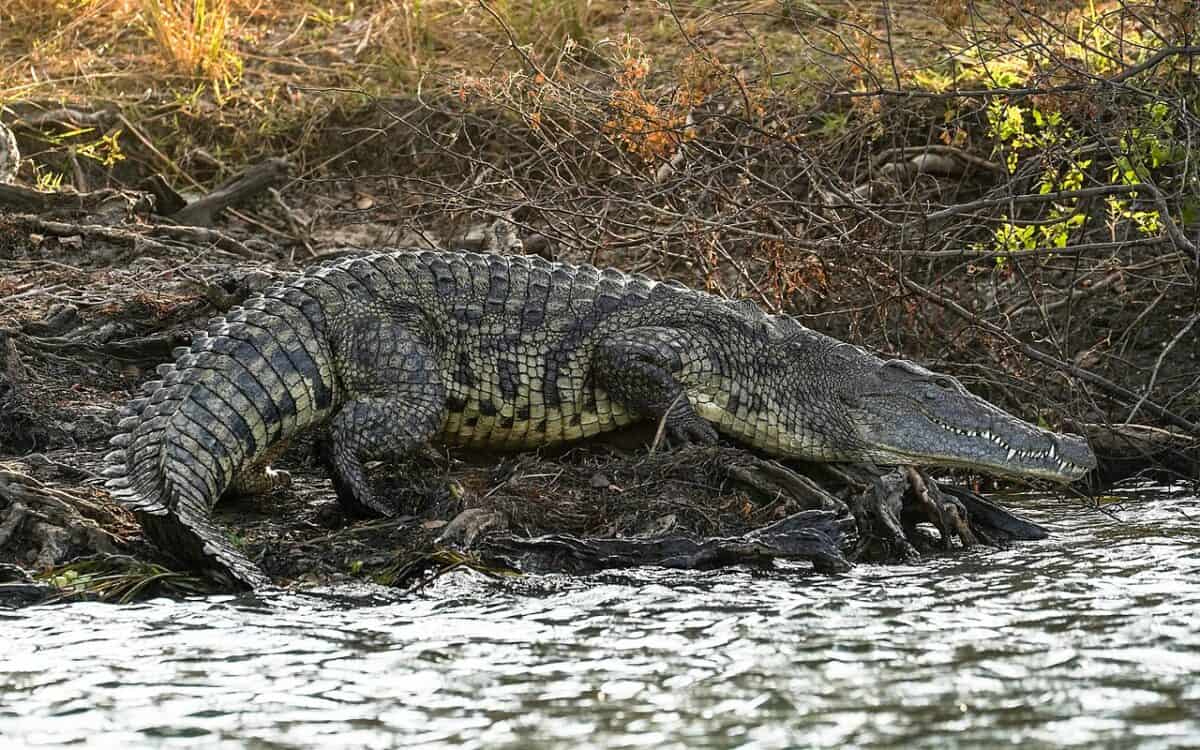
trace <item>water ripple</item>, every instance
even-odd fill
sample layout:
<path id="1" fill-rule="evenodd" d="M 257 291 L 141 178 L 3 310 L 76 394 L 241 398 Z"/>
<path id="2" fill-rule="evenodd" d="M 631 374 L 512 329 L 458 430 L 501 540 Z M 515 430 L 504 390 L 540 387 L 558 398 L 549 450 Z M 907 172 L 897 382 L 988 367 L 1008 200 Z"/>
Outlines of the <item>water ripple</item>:
<path id="1" fill-rule="evenodd" d="M 684 573 L 656 570 L 614 573 L 582 579 L 548 575 L 500 584 L 466 574 L 443 580 L 418 597 L 381 606 L 347 607 L 338 597 L 297 594 L 266 602 L 227 597 L 126 605 L 76 604 L 0 613 L 0 732 L 8 746 L 403 747 L 523 748 L 564 747 L 782 748 L 799 746 L 965 747 L 1015 743 L 1062 747 L 1187 747 L 1200 745 L 1200 543 L 1192 497 L 1142 487 L 1118 519 L 1026 495 L 1008 500 L 1056 531 L 1050 540 L 1000 550 L 978 550 L 910 566 L 862 566 L 840 577 L 815 577 L 802 571 Z"/>

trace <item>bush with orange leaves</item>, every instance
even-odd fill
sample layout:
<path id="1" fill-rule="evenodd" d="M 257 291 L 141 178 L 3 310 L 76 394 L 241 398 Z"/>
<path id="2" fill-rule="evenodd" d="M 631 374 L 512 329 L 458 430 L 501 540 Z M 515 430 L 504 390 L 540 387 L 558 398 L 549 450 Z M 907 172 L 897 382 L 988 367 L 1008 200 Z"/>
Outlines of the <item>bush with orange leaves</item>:
<path id="1" fill-rule="evenodd" d="M 610 118 L 605 122 L 604 131 L 626 150 L 635 154 L 646 164 L 658 164 L 671 159 L 683 143 L 693 140 L 696 134 L 690 116 L 692 108 L 703 104 L 719 87 L 723 70 L 713 53 L 693 53 L 684 58 L 677 72 L 678 86 L 670 97 L 656 102 L 647 95 L 652 90 L 648 80 L 651 60 L 628 38 L 622 48 L 621 68 L 615 76 L 615 87 L 609 97 Z"/>

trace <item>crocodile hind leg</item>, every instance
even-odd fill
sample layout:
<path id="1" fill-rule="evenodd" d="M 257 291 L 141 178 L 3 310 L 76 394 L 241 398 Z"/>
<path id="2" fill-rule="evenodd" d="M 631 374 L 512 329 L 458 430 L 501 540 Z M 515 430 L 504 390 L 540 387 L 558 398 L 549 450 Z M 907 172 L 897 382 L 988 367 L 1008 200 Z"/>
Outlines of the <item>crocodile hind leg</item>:
<path id="1" fill-rule="evenodd" d="M 395 396 L 361 398 L 346 404 L 331 422 L 329 438 L 321 442 L 322 458 L 330 472 L 338 499 L 347 512 L 358 516 L 396 516 L 397 508 L 372 492 L 364 463 L 379 460 L 400 460 L 424 446 L 440 430 L 444 409 L 444 395 L 431 391 L 424 394 L 409 393 Z"/>
<path id="2" fill-rule="evenodd" d="M 268 465 L 262 464 L 238 476 L 224 494 L 233 497 L 264 495 L 270 493 L 277 489 L 286 489 L 291 487 L 291 474 L 287 471 L 274 469 Z"/>
<path id="3" fill-rule="evenodd" d="M 433 347 L 427 343 L 423 316 L 413 307 L 396 307 L 382 315 L 376 310 L 345 322 L 337 340 L 339 375 L 350 396 L 330 422 L 327 437 L 319 442 L 318 451 L 330 472 L 339 501 L 350 514 L 395 516 L 398 509 L 372 492 L 365 465 L 368 461 L 399 460 L 420 449 L 440 431 L 446 412 L 446 393 L 438 372 L 438 359 Z"/>
<path id="4" fill-rule="evenodd" d="M 682 443 L 716 443 L 718 436 L 712 425 L 697 413 L 678 378 L 689 365 L 685 358 L 698 354 L 691 342 L 684 342 L 679 331 L 661 327 L 634 328 L 601 341 L 593 355 L 592 371 L 597 382 L 611 397 L 636 412 L 663 420 L 668 434 L 674 441 Z"/>

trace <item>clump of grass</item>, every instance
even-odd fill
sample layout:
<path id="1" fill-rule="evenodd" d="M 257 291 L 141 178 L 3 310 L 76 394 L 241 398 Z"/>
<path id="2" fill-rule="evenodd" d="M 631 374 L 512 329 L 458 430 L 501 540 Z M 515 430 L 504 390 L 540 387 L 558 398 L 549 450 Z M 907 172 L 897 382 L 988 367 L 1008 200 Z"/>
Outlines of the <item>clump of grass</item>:
<path id="1" fill-rule="evenodd" d="M 129 556 L 101 554 L 82 558 L 54 568 L 37 578 L 55 586 L 60 592 L 59 600 L 95 600 L 122 604 L 154 596 L 179 596 L 214 593 L 213 584 L 193 575 L 172 571 L 159 565 L 138 560 Z"/>
<path id="2" fill-rule="evenodd" d="M 416 78 L 433 63 L 445 64 L 438 51 L 442 44 L 441 38 L 454 21 L 466 12 L 463 0 L 390 0 L 376 13 L 377 37 L 386 69 L 398 80 L 405 81 Z"/>
<path id="3" fill-rule="evenodd" d="M 580 43 L 589 41 L 592 31 L 592 0 L 499 0 L 493 6 L 508 22 L 522 44 L 531 44 L 540 49 L 554 49 L 562 45 L 568 38 Z"/>
<path id="4" fill-rule="evenodd" d="M 169 66 L 180 74 L 209 82 L 219 93 L 223 89 L 227 90 L 237 83 L 241 76 L 243 65 L 240 57 L 231 45 L 231 0 L 142 0 L 143 17 L 147 28 Z"/>

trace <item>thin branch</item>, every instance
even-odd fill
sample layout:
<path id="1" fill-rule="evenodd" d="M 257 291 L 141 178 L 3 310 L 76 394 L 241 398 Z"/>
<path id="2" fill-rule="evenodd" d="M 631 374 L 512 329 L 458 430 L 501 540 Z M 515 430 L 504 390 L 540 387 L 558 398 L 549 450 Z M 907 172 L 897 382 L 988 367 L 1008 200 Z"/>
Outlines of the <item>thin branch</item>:
<path id="1" fill-rule="evenodd" d="M 955 89 L 938 92 L 919 89 L 896 89 L 877 88 L 865 91 L 842 90 L 830 93 L 833 97 L 854 98 L 888 96 L 933 99 L 941 100 L 946 99 L 972 97 L 1021 96 L 1076 92 L 1099 86 L 1119 84 L 1160 64 L 1169 57 L 1176 56 L 1194 57 L 1200 54 L 1200 45 L 1164 47 L 1141 63 L 1130 67 L 1115 76 L 1051 86 L 1004 87 L 977 89 Z"/>
<path id="2" fill-rule="evenodd" d="M 1030 358 L 1093 384 L 1111 395 L 1133 401 L 1139 400 L 1138 394 L 1102 376 L 1052 356 L 1018 339 L 1005 329 L 980 318 L 953 301 L 900 275 L 899 280 L 903 286 L 936 303 L 967 321 L 1006 341 Z M 1200 426 L 1145 398 L 1142 402 L 1146 408 L 1160 417 L 1194 434 L 1200 435 Z"/>
<path id="3" fill-rule="evenodd" d="M 1152 391 L 1164 361 L 1167 356 L 1174 348 L 1188 333 L 1200 319 L 1200 312 L 1191 317 L 1187 323 L 1183 326 L 1163 349 L 1157 359 L 1141 398 L 1136 403 L 1123 425 L 1129 425 L 1135 417 L 1137 413 L 1146 402 Z"/>

